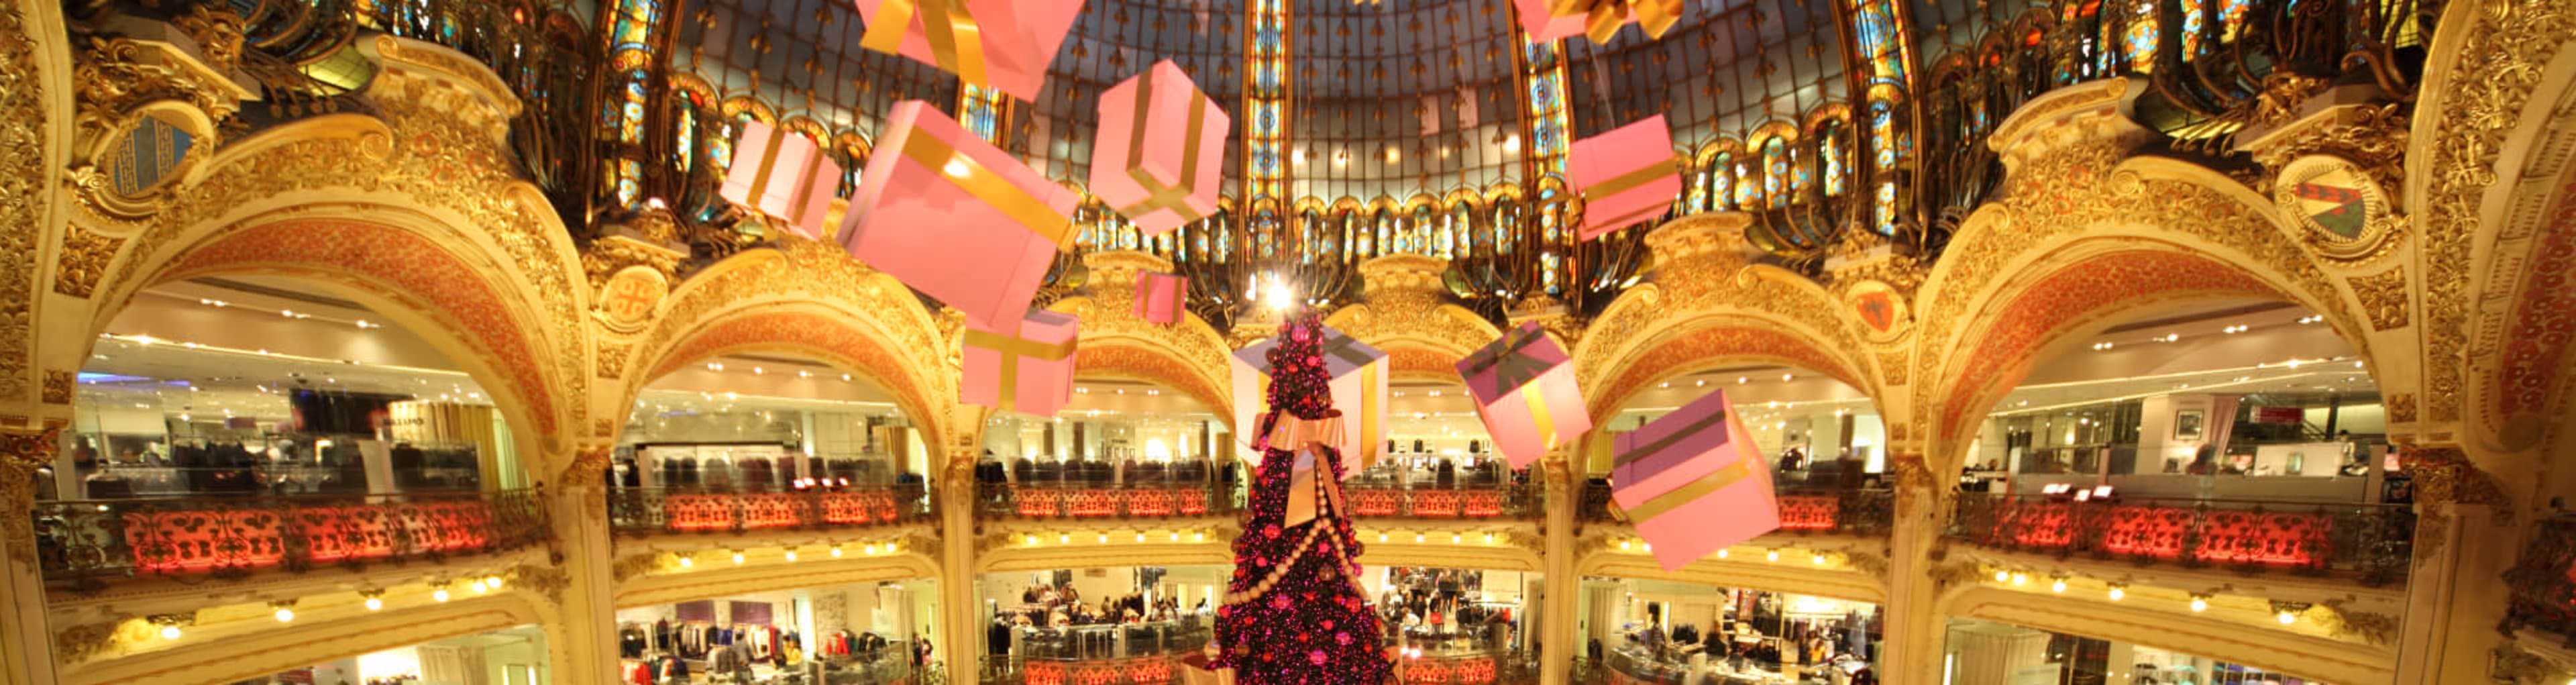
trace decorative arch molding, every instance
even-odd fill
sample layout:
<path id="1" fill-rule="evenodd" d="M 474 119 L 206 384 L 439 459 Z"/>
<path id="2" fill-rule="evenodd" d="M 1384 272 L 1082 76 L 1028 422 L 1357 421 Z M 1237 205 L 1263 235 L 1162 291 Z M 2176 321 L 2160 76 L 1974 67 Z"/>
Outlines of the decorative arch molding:
<path id="1" fill-rule="evenodd" d="M 1340 308 L 1325 318 L 1325 324 L 1389 355 L 1394 371 L 1446 372 L 1454 379 L 1456 362 L 1500 338 L 1503 331 L 1471 311 L 1450 303 L 1440 275 L 1447 266 L 1446 260 L 1415 254 L 1393 254 L 1368 260 L 1359 265 L 1365 286 L 1364 302 Z"/>
<path id="2" fill-rule="evenodd" d="M 1076 365 L 1076 374 L 1110 376 L 1170 384 L 1231 425 L 1233 419 L 1229 347 L 1224 337 L 1197 315 L 1184 313 L 1180 321 L 1171 325 L 1150 323 L 1135 314 L 1137 278 L 1146 273 L 1169 273 L 1174 269 L 1169 261 L 1142 251 L 1093 252 L 1084 258 L 1093 275 L 1083 294 L 1057 301 L 1047 309 L 1076 316 L 1080 321 Z"/>
<path id="3" fill-rule="evenodd" d="M 1877 576 L 1849 569 L 1820 569 L 1804 563 L 1736 561 L 1704 557 L 1676 571 L 1666 571 L 1649 555 L 1602 550 L 1587 555 L 1574 565 L 1576 578 L 1591 576 L 1655 580 L 1813 595 L 1885 605 L 1888 593 L 1885 583 Z"/>
<path id="4" fill-rule="evenodd" d="M 2394 682 L 2396 657 L 2392 650 L 2251 624 L 2148 608 L 2138 602 L 2114 603 L 2013 591 L 1989 587 L 1972 587 L 1942 599 L 1941 615 L 1967 617 L 2062 633 L 2117 640 L 2331 682 Z"/>
<path id="5" fill-rule="evenodd" d="M 418 265 L 352 248 L 349 241 L 411 240 L 404 258 L 428 259 L 424 244 L 473 269 L 469 280 L 492 288 L 506 316 L 489 309 L 441 323 L 463 329 L 515 320 L 517 343 L 489 347 L 511 359 L 488 366 L 522 396 L 517 417 L 540 455 L 568 452 L 568 434 L 553 428 L 587 421 L 587 343 L 580 324 L 588 294 L 573 285 L 579 259 L 568 234 L 537 187 L 511 175 L 505 134 L 518 103 L 488 70 L 445 48 L 381 35 L 358 45 L 380 68 L 366 95 L 380 115 L 327 115 L 298 120 L 225 145 L 164 195 L 159 212 L 131 222 L 105 214 L 77 186 L 58 189 L 71 215 L 56 262 L 37 273 L 73 298 L 56 298 L 48 321 L 88 320 L 41 340 L 36 357 L 46 375 L 75 373 L 95 341 L 93 334 L 141 289 L 179 276 L 178 268 L 206 272 L 221 268 L 302 268 L 322 277 L 355 276 L 382 284 L 401 282 L 404 275 L 366 271 Z M 274 242 L 275 251 L 309 250 L 306 254 L 254 254 L 232 239 L 274 231 L 254 224 L 331 219 L 395 229 L 344 235 L 337 245 L 322 245 L 303 236 Z"/>
<path id="6" fill-rule="evenodd" d="M 898 280 L 857 263 L 830 246 L 803 240 L 786 240 L 776 249 L 748 250 L 710 266 L 683 283 L 662 302 L 655 317 L 638 337 L 623 339 L 601 334 L 599 374 L 618 387 L 611 406 L 626 406 L 654 379 L 685 365 L 728 353 L 763 351 L 812 356 L 867 378 L 884 389 L 924 433 L 928 445 L 943 446 L 957 398 L 955 364 L 957 324 L 937 319 Z"/>
<path id="7" fill-rule="evenodd" d="M 186 685 L 211 682 L 229 682 L 266 676 L 327 661 L 444 639 L 539 623 L 548 611 L 545 598 L 523 591 L 514 590 L 483 597 L 391 611 L 356 614 L 354 618 L 299 623 L 294 630 L 251 629 L 222 638 L 219 646 L 211 643 L 162 649 L 64 667 L 59 680 L 67 685 Z M 130 622 L 116 629 L 140 634 L 154 629 L 146 623 Z M 158 639 L 137 637 L 123 642 Z"/>
<path id="8" fill-rule="evenodd" d="M 1549 569 L 1540 551 L 1523 544 L 1450 544 L 1444 539 L 1418 544 L 1409 544 L 1409 539 L 1386 542 L 1370 542 L 1363 531 L 1363 563 L 1372 566 L 1412 566 L 1468 568 L 1544 573 Z M 1529 545 L 1541 544 L 1542 537 L 1529 530 L 1502 533 L 1516 543 L 1525 541 Z M 1425 531 L 1434 536 L 1447 534 L 1441 530 Z M 1470 531 L 1462 534 L 1473 536 L 1482 534 Z"/>
<path id="9" fill-rule="evenodd" d="M 290 276 L 348 286 L 337 295 L 348 296 L 425 339 L 492 393 L 497 407 L 511 420 L 520 449 L 534 455 L 544 439 L 560 432 L 562 403 L 579 399 L 556 396 L 532 313 L 520 305 L 533 301 L 511 281 L 485 278 L 498 266 L 486 255 L 459 255 L 417 229 L 405 228 L 385 210 L 364 210 L 352 214 L 377 216 L 379 221 L 326 218 L 295 218 L 236 225 L 202 237 L 153 274 L 158 283 L 228 273 L 259 273 Z"/>
<path id="10" fill-rule="evenodd" d="M 2447 5 L 2432 40 L 2407 149 L 2404 195 L 2414 229 L 2423 236 L 2420 259 L 2423 337 L 2421 422 L 2438 436 L 2461 422 L 2468 401 L 2479 402 L 2483 419 L 2466 429 L 2487 444 L 2538 444 L 2542 438 L 2518 415 L 2555 405 L 2564 413 L 2568 369 L 2557 348 L 2521 337 L 2535 326 L 2566 325 L 2563 279 L 2554 298 L 2524 288 L 2544 263 L 2566 264 L 2565 225 L 2562 200 L 2541 208 L 2516 201 L 2565 194 L 2564 182 L 2553 180 L 2567 165 L 2568 145 L 2560 108 L 2576 67 L 2576 10 L 2553 3 L 2486 3 Z M 2473 370 L 2464 360 L 2499 357 L 2517 345 L 2520 352 Z M 2436 356 L 2434 351 L 2466 351 L 2462 356 Z"/>
<path id="11" fill-rule="evenodd" d="M 2013 388 L 2034 364 L 2060 354 L 2084 336 L 2118 323 L 2117 316 L 2148 307 L 2195 299 L 2238 297 L 2286 299 L 2270 282 L 2214 258 L 2150 242 L 2099 238 L 2038 263 L 1980 309 L 1962 330 L 1965 335 L 1949 353 L 1931 356 L 1953 360 L 1934 377 L 1942 388 L 1935 434 L 1953 444 L 1945 452 L 1964 448 L 1966 426 Z"/>
<path id="12" fill-rule="evenodd" d="M 1594 320 L 1572 352 L 1577 377 L 1597 425 L 1629 397 L 1677 369 L 1701 369 L 1720 359 L 1759 359 L 1823 372 L 1876 397 L 1879 388 L 1859 354 L 1867 348 L 1856 332 L 1858 323 L 1841 300 L 1803 275 L 1748 262 L 1755 250 L 1741 238 L 1750 216 L 1730 211 L 1683 216 L 1656 229 L 1646 237 L 1657 264 L 1652 282 L 1626 290 Z"/>
<path id="13" fill-rule="evenodd" d="M 817 560 L 798 563 L 772 564 L 717 570 L 647 575 L 618 583 L 613 603 L 619 609 L 664 605 L 739 595 L 755 592 L 931 578 L 939 576 L 938 563 L 924 554 L 908 553 L 897 556 Z"/>

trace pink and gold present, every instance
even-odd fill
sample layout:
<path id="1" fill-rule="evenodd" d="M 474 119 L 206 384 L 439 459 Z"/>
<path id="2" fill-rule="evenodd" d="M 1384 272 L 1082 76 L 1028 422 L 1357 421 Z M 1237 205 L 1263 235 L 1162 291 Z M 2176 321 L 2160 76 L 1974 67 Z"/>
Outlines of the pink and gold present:
<path id="1" fill-rule="evenodd" d="M 1318 327 L 1324 335 L 1322 346 L 1334 407 L 1342 412 L 1340 441 L 1335 445 L 1341 452 L 1345 480 L 1377 462 L 1384 450 L 1390 366 L 1387 355 L 1329 327 Z M 1260 415 L 1269 410 L 1267 399 L 1269 384 L 1267 353 L 1280 342 L 1271 337 L 1236 352 L 1231 359 L 1237 430 L 1245 434 L 1235 440 L 1247 462 L 1257 463 L 1263 453 L 1255 447 Z"/>
<path id="2" fill-rule="evenodd" d="M 1221 170 L 1231 118 L 1209 97 L 1198 90 L 1182 68 L 1169 59 L 1156 62 L 1145 72 L 1101 93 L 1095 152 L 1090 169 L 1089 190 L 1147 235 L 1160 234 L 1215 213 L 1222 184 Z"/>
<path id="3" fill-rule="evenodd" d="M 1075 316 L 1056 312 L 1040 311 L 1030 313 L 1015 327 L 1016 333 L 985 330 L 970 324 L 964 334 L 961 398 L 965 403 L 1038 416 L 1050 416 L 1061 410 L 1071 399 L 1079 321 Z"/>
<path id="4" fill-rule="evenodd" d="M 1621 27 L 1630 22 L 1637 22 L 1650 37 L 1659 37 L 1677 23 L 1685 5 L 1684 0 L 1515 0 L 1514 4 L 1524 30 L 1532 41 L 1550 41 L 1584 34 L 1596 44 L 1608 43 Z"/>
<path id="5" fill-rule="evenodd" d="M 1185 314 L 1188 279 L 1177 275 L 1154 272 L 1140 272 L 1135 290 L 1134 315 L 1152 324 L 1177 324 Z"/>
<path id="6" fill-rule="evenodd" d="M 957 75 L 963 81 L 993 88 L 1023 100 L 1036 101 L 1041 93 L 1046 73 L 1084 4 L 1083 0 L 855 0 L 866 28 L 861 37 L 861 48 L 907 57 Z"/>
<path id="7" fill-rule="evenodd" d="M 839 235 L 843 245 L 861 261 L 964 313 L 970 322 L 990 330 L 1009 330 L 1024 316 L 1057 250 L 1069 247 L 1075 235 L 1070 219 L 1078 197 L 972 133 L 924 101 L 904 101 L 892 107 Z"/>
<path id="8" fill-rule="evenodd" d="M 1648 543 L 1661 568 L 1674 571 L 1709 553 L 1751 540 L 1780 526 L 1769 466 L 1722 390 L 1695 401 L 1634 431 L 1616 436 L 1611 476 L 1613 501 Z"/>
<path id="9" fill-rule="evenodd" d="M 1551 448 L 1569 443 L 1592 427 L 1566 352 L 1535 323 L 1525 323 L 1505 333 L 1501 339 L 1471 354 L 1455 366 L 1478 403 L 1478 413 L 1496 446 L 1516 469 L 1541 459 Z"/>
<path id="10" fill-rule="evenodd" d="M 1589 240 L 1612 231 L 1655 218 L 1665 213 L 1683 188 L 1669 130 L 1661 114 L 1574 142 L 1568 158 L 1568 181 L 1584 200 L 1583 221 L 1579 231 L 1580 239 Z"/>
<path id="11" fill-rule="evenodd" d="M 719 193 L 723 198 L 785 222 L 799 234 L 811 239 L 822 239 L 843 169 L 814 141 L 801 134 L 754 119 L 745 122 L 733 149 L 733 156 Z"/>

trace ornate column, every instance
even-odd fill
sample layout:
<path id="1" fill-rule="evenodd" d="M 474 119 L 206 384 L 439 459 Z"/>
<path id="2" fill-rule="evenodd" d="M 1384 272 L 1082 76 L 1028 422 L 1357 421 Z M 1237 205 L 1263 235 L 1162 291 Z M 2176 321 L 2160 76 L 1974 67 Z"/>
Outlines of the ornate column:
<path id="1" fill-rule="evenodd" d="M 1567 685 L 1572 682 L 1573 657 L 1583 653 L 1578 629 L 1580 608 L 1581 584 L 1576 572 L 1578 558 L 1576 521 L 1583 494 L 1578 473 L 1583 466 L 1569 462 L 1584 453 L 1568 445 L 1540 463 L 1538 476 L 1545 491 L 1545 517 L 1541 527 L 1544 539 L 1545 589 L 1536 643 L 1541 666 L 1541 685 Z M 1588 439 L 1608 439 L 1596 433 Z"/>
<path id="2" fill-rule="evenodd" d="M 2497 477 L 2476 467 L 2460 447 L 2412 447 L 2401 459 L 2402 467 L 2415 478 L 2417 519 L 2407 587 L 2405 618 L 2398 645 L 2398 682 L 2485 682 L 2491 655 L 2513 640 L 2501 631 L 2513 595 L 2504 573 L 2515 567 L 2527 527 Z M 2529 461 L 2481 458 L 2477 463 L 2529 463 Z M 2520 482 L 2536 482 L 2538 474 L 2521 474 Z"/>
<path id="3" fill-rule="evenodd" d="M 978 677 L 978 642 L 984 637 L 976 592 L 975 554 L 979 537 L 975 517 L 977 493 L 972 471 L 981 451 L 983 408 L 962 405 L 959 412 L 971 420 L 952 423 L 947 467 L 937 487 L 934 505 L 939 517 L 939 601 L 935 617 L 939 641 L 936 646 L 948 671 L 949 682 L 974 682 Z"/>
<path id="4" fill-rule="evenodd" d="M 0 547 L 5 547 L 5 554 L 0 554 L 0 601 L 8 607 L 0 616 L 0 685 L 48 685 L 55 682 L 54 657 L 45 610 L 46 601 L 30 512 L 34 504 L 34 471 L 52 461 L 59 442 L 59 424 L 42 428 L 0 427 L 0 516 L 8 517 L 0 525 Z"/>
<path id="5" fill-rule="evenodd" d="M 562 573 L 564 586 L 550 597 L 556 600 L 545 626 L 554 682 L 605 683 L 618 680 L 614 593 L 617 581 L 614 550 L 608 518 L 607 487 L 601 474 L 609 463 L 613 445 L 595 444 L 577 447 L 571 457 L 541 461 L 568 464 L 548 483 L 540 484 L 540 495 L 556 537 L 550 558 Z"/>
<path id="6" fill-rule="evenodd" d="M 1936 605 L 1941 587 L 1933 570 L 1946 517 L 1944 496 L 1919 454 L 1895 456 L 1890 462 L 1895 471 L 1894 515 L 1888 539 L 1890 559 L 1882 643 L 1881 676 L 1883 682 L 1939 683 L 1945 629 Z"/>

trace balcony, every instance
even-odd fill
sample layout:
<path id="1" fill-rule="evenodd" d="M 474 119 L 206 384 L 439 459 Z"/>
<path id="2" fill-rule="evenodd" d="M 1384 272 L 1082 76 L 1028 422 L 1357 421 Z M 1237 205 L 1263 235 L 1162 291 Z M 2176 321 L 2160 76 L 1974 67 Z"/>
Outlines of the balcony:
<path id="1" fill-rule="evenodd" d="M 2402 577 L 2410 559 L 2415 516 L 2409 506 L 2345 503 L 2309 503 L 2232 500 L 2134 499 L 2083 501 L 2040 495 L 1994 495 L 1967 493 L 1956 501 L 1947 537 L 1990 548 L 2150 564 L 2168 562 L 2190 567 L 2222 566 L 2247 574 L 2276 569 L 2311 575 L 2350 574 L 2373 587 Z"/>
<path id="2" fill-rule="evenodd" d="M 2536 522 L 2533 533 L 2515 567 L 2503 575 L 2512 593 L 2504 625 L 2506 629 L 2528 628 L 2555 634 L 2567 647 L 2576 648 L 2576 516 L 2562 515 Z"/>
<path id="3" fill-rule="evenodd" d="M 1503 520 L 1540 518 L 1545 513 L 1529 484 L 1513 483 L 1440 486 L 1379 484 L 1355 480 L 1344 485 L 1345 497 L 1355 516 L 1366 518 L 1397 518 L 1443 520 Z"/>
<path id="4" fill-rule="evenodd" d="M 1894 504 L 1893 491 L 1874 489 L 1815 489 L 1797 488 L 1775 492 L 1781 520 L 1780 531 L 1796 535 L 1829 534 L 1863 536 L 1884 536 L 1892 525 Z M 1579 518 L 1586 523 L 1625 524 L 1625 518 L 1614 512 L 1611 486 L 1605 482 L 1586 483 Z"/>
<path id="5" fill-rule="evenodd" d="M 141 577 L 163 577 L 192 582 L 208 579 L 238 579 L 267 569 L 299 573 L 332 566 L 356 569 L 375 563 L 436 562 L 452 556 L 509 551 L 545 542 L 552 535 L 544 509 L 532 490 L 388 495 L 242 496 L 41 502 L 33 510 L 42 570 L 47 584 L 77 591 L 99 590 L 112 581 Z"/>
<path id="6" fill-rule="evenodd" d="M 1050 519 L 1153 518 L 1183 516 L 1230 515 L 1239 509 L 1234 493 L 1214 483 L 1049 483 L 1025 484 L 985 482 L 979 485 L 978 512 L 987 517 Z"/>
<path id="7" fill-rule="evenodd" d="M 756 531 L 845 529 L 929 521 L 934 517 L 925 488 L 917 484 L 778 491 L 744 491 L 686 488 L 625 488 L 610 493 L 609 504 L 612 533 L 624 538 L 679 534 L 737 534 Z"/>

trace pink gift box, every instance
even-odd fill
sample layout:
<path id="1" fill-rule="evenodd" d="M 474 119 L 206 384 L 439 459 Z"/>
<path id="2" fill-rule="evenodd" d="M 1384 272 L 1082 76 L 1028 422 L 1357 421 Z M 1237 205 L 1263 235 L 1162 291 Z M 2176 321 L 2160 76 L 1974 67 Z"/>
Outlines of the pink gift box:
<path id="1" fill-rule="evenodd" d="M 891 110 L 839 235 L 845 247 L 860 260 L 963 312 L 972 323 L 993 330 L 1009 330 L 1025 314 L 1057 250 L 1070 244 L 1074 236 L 1070 218 L 1078 197 L 967 130 L 924 101 L 898 102 Z"/>
<path id="2" fill-rule="evenodd" d="M 1659 114 L 1574 143 L 1568 157 L 1568 181 L 1586 202 L 1579 237 L 1585 240 L 1656 217 L 1666 212 L 1682 188 L 1669 131 L 1663 116 Z"/>
<path id="3" fill-rule="evenodd" d="M 1680 0 L 1625 0 L 1618 13 L 1598 22 L 1590 13 L 1593 3 L 1577 0 L 1515 0 L 1514 5 L 1524 30 L 1532 41 L 1548 41 L 1586 34 L 1594 43 L 1607 43 L 1620 28 L 1629 23 L 1642 23 L 1648 35 L 1659 36 L 1677 22 L 1685 4 Z"/>
<path id="4" fill-rule="evenodd" d="M 905 56 L 955 74 L 966 82 L 990 87 L 1026 101 L 1038 100 L 1047 70 L 1084 4 L 1083 0 L 855 0 L 867 29 L 860 40 L 862 48 Z"/>
<path id="5" fill-rule="evenodd" d="M 1218 206 L 1223 158 L 1231 119 L 1213 100 L 1201 92 L 1176 63 L 1162 59 L 1145 72 L 1101 93 L 1095 153 L 1090 169 L 1090 190 L 1148 236 L 1169 231 L 1212 214 Z"/>
<path id="6" fill-rule="evenodd" d="M 1016 327 L 1016 335 L 969 326 L 964 334 L 961 400 L 965 403 L 1038 416 L 1052 416 L 1070 402 L 1075 365 L 1075 352 L 1079 321 L 1075 316 L 1056 312 L 1040 311 L 1029 313 Z"/>
<path id="7" fill-rule="evenodd" d="M 1722 390 L 1697 400 L 1633 432 L 1615 436 L 1612 498 L 1652 547 L 1660 566 L 1673 571 L 1719 549 L 1742 543 L 1780 527 L 1769 466 Z"/>
<path id="8" fill-rule="evenodd" d="M 1377 462 L 1384 450 L 1390 369 L 1387 355 L 1329 327 L 1319 328 L 1326 334 L 1323 347 L 1334 407 L 1342 412 L 1344 433 L 1341 449 L 1345 480 Z M 1257 463 L 1263 454 L 1252 448 L 1260 414 L 1269 410 L 1267 394 L 1269 384 L 1267 352 L 1279 343 L 1275 338 L 1263 340 L 1236 352 L 1232 357 L 1237 435 L 1233 439 L 1248 462 Z"/>
<path id="9" fill-rule="evenodd" d="M 1541 459 L 1549 449 L 1569 442 L 1592 427 L 1566 352 L 1534 323 L 1526 323 L 1509 331 L 1499 340 L 1473 353 L 1455 365 L 1479 405 L 1479 415 L 1498 449 L 1516 469 Z"/>
<path id="10" fill-rule="evenodd" d="M 718 193 L 725 199 L 782 220 L 806 237 L 820 240 L 843 169 L 816 143 L 803 135 L 753 119 L 746 121 L 734 146 L 733 159 Z"/>
<path id="11" fill-rule="evenodd" d="M 1186 310 L 1187 278 L 1175 275 L 1153 272 L 1140 272 L 1135 291 L 1134 315 L 1149 322 L 1159 324 L 1174 324 L 1179 322 Z"/>

